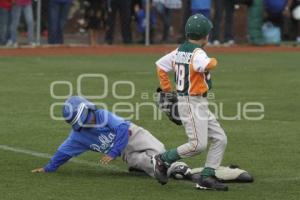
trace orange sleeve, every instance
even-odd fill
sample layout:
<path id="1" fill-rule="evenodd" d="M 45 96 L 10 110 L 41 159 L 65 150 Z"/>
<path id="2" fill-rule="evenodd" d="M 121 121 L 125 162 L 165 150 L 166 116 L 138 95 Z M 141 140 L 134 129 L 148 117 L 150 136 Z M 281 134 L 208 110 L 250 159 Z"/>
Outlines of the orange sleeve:
<path id="1" fill-rule="evenodd" d="M 167 72 L 166 72 L 160 68 L 158 66 L 157 68 L 157 74 L 160 82 L 160 86 L 162 90 L 162 91 L 167 92 L 171 92 L 172 90 L 172 88 L 170 80 L 168 76 Z"/>
<path id="2" fill-rule="evenodd" d="M 215 68 L 216 67 L 218 63 L 216 59 L 217 58 L 211 58 L 211 60 L 208 64 L 206 68 L 207 70 L 211 70 Z"/>

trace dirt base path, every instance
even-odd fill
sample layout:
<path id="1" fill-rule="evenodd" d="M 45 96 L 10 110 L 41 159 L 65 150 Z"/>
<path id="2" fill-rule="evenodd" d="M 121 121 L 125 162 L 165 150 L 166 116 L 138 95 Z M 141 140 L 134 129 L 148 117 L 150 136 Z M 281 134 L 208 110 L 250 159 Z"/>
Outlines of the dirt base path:
<path id="1" fill-rule="evenodd" d="M 45 46 L 34 48 L 24 47 L 12 49 L 4 48 L 0 49 L 0 56 L 49 56 L 82 55 L 103 55 L 126 54 L 163 54 L 171 51 L 177 47 L 176 45 L 154 45 L 146 47 L 147 46 L 134 46 L 110 45 L 105 45 L 93 47 L 87 46 L 73 46 L 69 45 L 67 46 Z M 208 52 L 223 53 L 244 53 L 271 52 L 300 52 L 300 47 L 266 46 L 259 47 L 251 46 L 234 46 L 230 47 L 208 47 L 207 50 Z"/>

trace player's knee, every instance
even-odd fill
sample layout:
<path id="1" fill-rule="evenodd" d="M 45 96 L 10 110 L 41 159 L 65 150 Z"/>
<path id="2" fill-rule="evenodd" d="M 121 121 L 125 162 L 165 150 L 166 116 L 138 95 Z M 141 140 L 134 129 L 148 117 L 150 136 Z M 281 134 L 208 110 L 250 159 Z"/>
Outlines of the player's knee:
<path id="1" fill-rule="evenodd" d="M 156 144 L 155 147 L 154 145 L 152 150 L 154 154 L 160 154 L 165 152 L 166 151 L 165 147 L 161 142 L 160 144 Z"/>
<path id="2" fill-rule="evenodd" d="M 158 153 L 162 153 L 166 151 L 166 149 L 163 143 L 159 142 L 156 146 L 156 151 L 157 149 Z"/>
<path id="3" fill-rule="evenodd" d="M 196 148 L 196 150 L 199 154 L 200 153 L 206 150 L 207 148 L 207 143 L 201 142 L 203 143 L 199 143 Z"/>
<path id="4" fill-rule="evenodd" d="M 162 153 L 164 153 L 166 150 L 164 145 L 161 145 L 157 150 L 159 154 Z"/>
<path id="5" fill-rule="evenodd" d="M 192 144 L 194 154 L 198 154 L 206 150 L 207 148 L 207 142 L 203 142 L 202 140 L 202 142 L 198 141 L 197 143 L 193 143 L 193 146 Z"/>
<path id="6" fill-rule="evenodd" d="M 189 156 L 193 156 L 199 154 L 204 151 L 206 150 L 207 146 L 207 141 L 202 141 L 204 140 L 200 141 L 195 139 L 194 140 L 190 140 L 187 145 L 186 147 L 188 147 L 188 154 Z"/>

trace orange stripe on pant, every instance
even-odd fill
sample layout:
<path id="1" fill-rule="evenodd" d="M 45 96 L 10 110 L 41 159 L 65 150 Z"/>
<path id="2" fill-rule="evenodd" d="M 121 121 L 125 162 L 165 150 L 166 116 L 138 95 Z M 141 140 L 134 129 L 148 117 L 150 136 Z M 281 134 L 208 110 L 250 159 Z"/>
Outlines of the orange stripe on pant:
<path id="1" fill-rule="evenodd" d="M 193 152 L 196 152 L 198 145 L 198 140 L 199 142 L 197 135 L 196 127 L 195 122 L 192 111 L 191 106 L 188 95 L 186 98 L 185 96 L 186 104 L 188 105 L 189 115 L 193 125 L 193 129 L 194 133 L 193 134 L 195 140 L 196 138 L 196 144 L 189 142 L 191 145 L 193 149 L 190 149 L 184 152 L 180 153 L 180 155 L 184 156 Z"/>

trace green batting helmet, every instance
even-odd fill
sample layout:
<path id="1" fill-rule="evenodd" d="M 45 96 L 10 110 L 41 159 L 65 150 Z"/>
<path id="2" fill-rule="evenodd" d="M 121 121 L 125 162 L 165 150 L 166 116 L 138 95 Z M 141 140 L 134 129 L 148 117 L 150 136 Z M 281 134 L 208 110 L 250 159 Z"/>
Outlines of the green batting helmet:
<path id="1" fill-rule="evenodd" d="M 207 36 L 213 27 L 213 26 L 210 20 L 205 17 L 204 15 L 200 14 L 197 14 L 190 16 L 186 23 L 185 28 L 185 33 L 187 38 L 194 40 L 198 40 L 203 38 Z"/>

